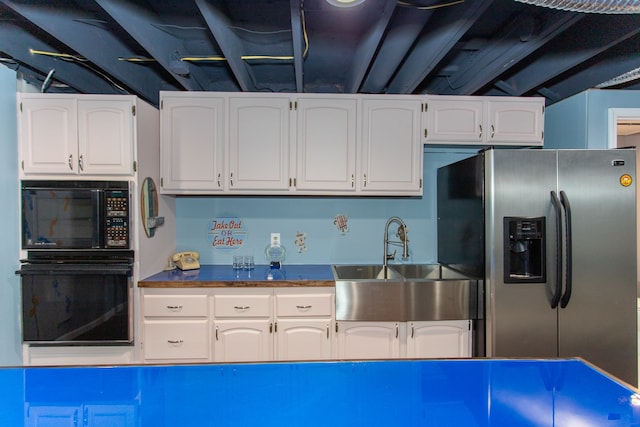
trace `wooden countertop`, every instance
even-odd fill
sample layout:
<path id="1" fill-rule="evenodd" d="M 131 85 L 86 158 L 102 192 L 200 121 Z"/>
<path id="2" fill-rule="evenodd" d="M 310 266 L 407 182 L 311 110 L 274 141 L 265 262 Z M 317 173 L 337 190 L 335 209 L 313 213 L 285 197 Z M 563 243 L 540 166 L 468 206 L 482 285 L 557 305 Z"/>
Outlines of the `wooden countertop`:
<path id="1" fill-rule="evenodd" d="M 222 265 L 202 265 L 200 269 L 183 271 L 177 269 L 160 272 L 140 281 L 137 287 L 148 288 L 196 288 L 201 287 L 216 288 L 279 287 L 328 287 L 336 286 L 332 270 L 330 265 L 289 265 L 283 266 L 279 269 L 272 269 L 267 265 L 257 265 L 255 269 L 251 271 L 242 270 L 237 272 L 230 266 Z"/>

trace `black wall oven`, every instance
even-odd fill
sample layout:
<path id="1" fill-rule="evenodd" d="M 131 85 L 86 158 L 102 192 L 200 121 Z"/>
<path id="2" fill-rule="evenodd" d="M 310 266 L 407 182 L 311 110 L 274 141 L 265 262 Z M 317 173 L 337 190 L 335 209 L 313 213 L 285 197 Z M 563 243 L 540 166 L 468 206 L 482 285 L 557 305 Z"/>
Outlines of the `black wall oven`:
<path id="1" fill-rule="evenodd" d="M 76 344 L 81 345 L 104 345 L 131 344 L 133 340 L 132 274 L 133 268 L 133 251 L 79 252 L 74 251 L 60 252 L 42 251 L 30 252 L 17 273 L 21 276 L 22 300 L 22 320 L 23 342 L 31 344 L 62 345 Z"/>

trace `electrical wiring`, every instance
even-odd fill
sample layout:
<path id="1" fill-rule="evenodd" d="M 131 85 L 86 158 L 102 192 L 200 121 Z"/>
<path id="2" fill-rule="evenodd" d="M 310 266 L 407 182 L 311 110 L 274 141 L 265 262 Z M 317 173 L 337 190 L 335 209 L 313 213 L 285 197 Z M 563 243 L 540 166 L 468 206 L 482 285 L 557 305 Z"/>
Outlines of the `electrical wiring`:
<path id="1" fill-rule="evenodd" d="M 43 55 L 46 56 L 50 56 L 60 58 L 64 60 L 71 60 L 79 62 L 86 62 L 87 60 L 86 59 L 82 57 L 64 53 L 58 53 L 39 50 L 32 49 L 28 49 L 31 54 Z"/>
<path id="2" fill-rule="evenodd" d="M 99 70 L 89 65 L 89 61 L 85 58 L 78 56 L 64 53 L 60 53 L 38 50 L 33 49 L 29 49 L 30 54 L 49 56 L 63 60 L 76 63 L 83 66 L 101 77 L 105 80 L 110 84 L 119 90 L 125 93 L 129 93 L 128 91 L 117 83 L 107 75 Z"/>
<path id="3" fill-rule="evenodd" d="M 239 58 L 244 61 L 266 60 L 285 61 L 292 61 L 296 57 L 288 55 L 243 55 Z M 72 60 L 80 63 L 89 62 L 85 58 L 69 54 L 30 49 L 30 53 L 55 57 L 65 60 Z M 223 56 L 185 56 L 177 59 L 188 62 L 223 62 L 228 60 Z M 301 21 L 304 44 L 303 59 L 307 56 L 309 49 L 309 40 L 306 25 L 306 21 L 303 3 L 301 3 Z M 156 58 L 152 58 L 137 56 L 132 57 L 118 57 L 117 60 L 135 63 L 142 63 L 157 62 Z M 121 90 L 126 91 L 102 73 L 84 64 L 86 66 L 102 76 Z M 259 33 L 259 32 L 237 27 L 231 27 L 254 33 Z M 279 30 L 271 33 L 285 32 L 290 30 Z"/>
<path id="4" fill-rule="evenodd" d="M 464 3 L 465 0 L 455 0 L 450 2 L 436 5 L 426 6 L 420 6 L 406 2 L 402 1 L 398 1 L 397 4 L 402 7 L 409 7 L 414 8 L 420 10 L 430 10 L 442 8 L 452 6 L 459 4 Z"/>

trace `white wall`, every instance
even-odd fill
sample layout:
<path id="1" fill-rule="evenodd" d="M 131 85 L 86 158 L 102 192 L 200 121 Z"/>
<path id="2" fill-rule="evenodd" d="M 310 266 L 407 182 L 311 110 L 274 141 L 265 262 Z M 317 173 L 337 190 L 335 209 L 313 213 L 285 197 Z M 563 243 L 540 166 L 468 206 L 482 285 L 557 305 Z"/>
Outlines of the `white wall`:
<path id="1" fill-rule="evenodd" d="M 0 223 L 3 229 L 0 247 L 0 366 L 15 365 L 21 365 L 20 298 L 19 278 L 14 273 L 19 267 L 19 214 L 17 137 L 16 120 L 16 72 L 0 65 L 0 121 L 2 152 L 0 159 L 0 202 L 3 207 L 0 211 Z"/>

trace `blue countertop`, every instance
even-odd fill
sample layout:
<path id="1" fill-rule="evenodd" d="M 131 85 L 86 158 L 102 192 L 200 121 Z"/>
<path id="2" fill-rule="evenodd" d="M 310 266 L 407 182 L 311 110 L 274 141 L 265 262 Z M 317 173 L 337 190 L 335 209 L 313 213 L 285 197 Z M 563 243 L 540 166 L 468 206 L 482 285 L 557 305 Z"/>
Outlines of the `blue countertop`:
<path id="1" fill-rule="evenodd" d="M 0 425 L 7 426 L 64 425 L 137 427 L 248 426 L 305 426 L 309 427 L 396 426 L 478 427 L 525 426 L 640 426 L 640 397 L 635 390 L 580 360 L 515 360 L 459 359 L 447 360 L 338 361 L 327 362 L 137 366 L 0 368 Z"/>
<path id="2" fill-rule="evenodd" d="M 234 270 L 231 266 L 223 265 L 202 265 L 199 269 L 183 271 L 177 269 L 159 272 L 139 282 L 139 287 L 169 287 L 173 285 L 180 286 L 274 286 L 290 286 L 335 286 L 333 272 L 330 265 L 284 265 L 277 269 L 273 269 L 268 265 L 256 265 L 255 270 Z"/>

